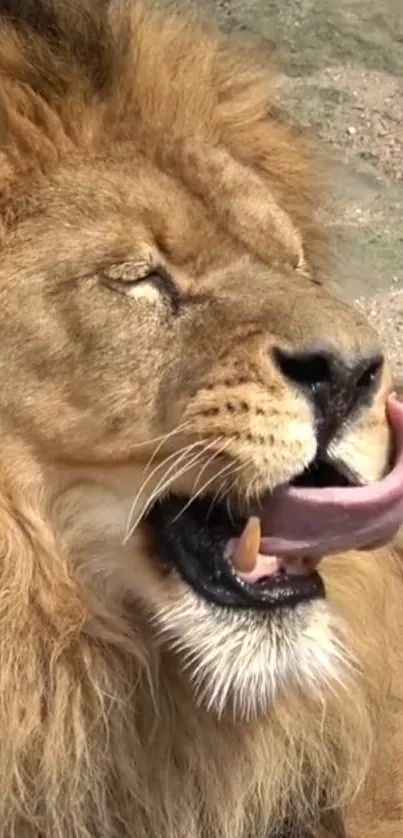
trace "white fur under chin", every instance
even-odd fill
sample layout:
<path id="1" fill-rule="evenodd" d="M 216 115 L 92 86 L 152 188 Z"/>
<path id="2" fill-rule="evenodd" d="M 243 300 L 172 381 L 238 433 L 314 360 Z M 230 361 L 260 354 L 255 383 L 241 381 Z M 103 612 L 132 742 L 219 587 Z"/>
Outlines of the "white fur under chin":
<path id="1" fill-rule="evenodd" d="M 306 693 L 319 698 L 324 688 L 343 687 L 344 680 L 354 663 L 342 641 L 339 622 L 328 602 L 317 601 L 288 609 L 280 609 L 269 613 L 233 610 L 211 605 L 199 598 L 186 587 L 176 603 L 158 610 L 155 619 L 159 637 L 177 652 L 194 687 L 197 701 L 220 716 L 230 706 L 237 718 L 245 719 L 265 713 L 282 696 L 296 687 Z"/>

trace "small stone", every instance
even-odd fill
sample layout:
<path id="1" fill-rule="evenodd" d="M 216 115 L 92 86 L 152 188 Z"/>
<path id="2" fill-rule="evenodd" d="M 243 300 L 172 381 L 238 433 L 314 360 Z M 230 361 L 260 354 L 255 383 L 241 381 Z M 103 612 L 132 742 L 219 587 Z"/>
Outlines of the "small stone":
<path id="1" fill-rule="evenodd" d="M 347 129 L 347 133 L 352 136 L 356 134 L 357 129 L 353 126 L 349 126 Z"/>

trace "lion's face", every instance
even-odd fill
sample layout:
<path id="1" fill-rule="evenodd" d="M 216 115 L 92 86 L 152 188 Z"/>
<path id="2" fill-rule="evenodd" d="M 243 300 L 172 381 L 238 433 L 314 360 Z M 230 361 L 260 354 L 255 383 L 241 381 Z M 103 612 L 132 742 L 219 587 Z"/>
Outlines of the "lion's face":
<path id="1" fill-rule="evenodd" d="M 49 175 L 32 179 L 15 203 L 13 235 L 6 237 L 1 266 L 0 418 L 3 435 L 23 441 L 43 466 L 48 512 L 79 578 L 102 593 L 113 605 L 141 614 L 157 642 L 174 648 L 201 698 L 220 713 L 229 701 L 243 714 L 265 709 L 280 693 L 295 686 L 312 689 L 337 674 L 345 656 L 336 619 L 326 601 L 317 563 L 330 552 L 364 547 L 389 536 L 395 522 L 371 528 L 375 503 L 353 487 L 378 481 L 389 468 L 390 442 L 385 406 L 392 380 L 375 335 L 353 310 L 329 296 L 311 266 L 297 222 L 273 199 L 270 178 L 247 157 L 206 146 L 175 151 L 187 161 L 181 172 L 145 150 L 135 138 L 112 142 L 101 152 L 70 153 Z M 349 518 L 350 498 L 360 513 Z M 262 536 L 256 533 L 256 517 L 261 520 Z"/>
<path id="2" fill-rule="evenodd" d="M 271 521 L 270 491 L 298 480 L 311 486 L 371 482 L 381 477 L 388 465 L 389 439 L 384 407 L 391 380 L 375 336 L 356 314 L 313 283 L 308 273 L 285 263 L 271 267 L 215 223 L 214 214 L 175 182 L 163 182 L 152 168 L 144 176 L 140 196 L 137 176 L 122 174 L 105 163 L 106 171 L 80 169 L 63 173 L 41 194 L 42 214 L 24 222 L 2 266 L 2 368 L 1 419 L 4 426 L 27 439 L 47 462 L 54 486 L 54 511 L 73 552 L 84 553 L 87 540 L 95 567 L 86 559 L 86 574 L 102 573 L 111 585 L 145 606 L 159 635 L 179 648 L 201 692 L 221 710 L 231 694 L 244 711 L 263 707 L 290 681 L 315 683 L 337 666 L 340 653 L 319 577 L 313 572 L 316 560 L 326 553 L 326 520 L 320 521 L 324 542 L 310 551 L 308 528 L 306 549 L 280 551 L 280 558 L 261 558 L 250 583 L 232 569 L 230 546 L 242 531 L 252 510 L 263 516 L 263 534 L 276 536 L 276 520 Z M 137 168 L 129 156 L 127 173 Z"/>

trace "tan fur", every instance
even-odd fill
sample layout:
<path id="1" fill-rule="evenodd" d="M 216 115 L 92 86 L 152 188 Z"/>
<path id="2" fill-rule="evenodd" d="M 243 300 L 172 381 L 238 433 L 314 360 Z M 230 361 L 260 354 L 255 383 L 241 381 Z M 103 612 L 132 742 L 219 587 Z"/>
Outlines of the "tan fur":
<path id="1" fill-rule="evenodd" d="M 350 838 L 399 838 L 403 829 L 402 641 L 403 629 L 401 554 L 398 546 L 326 559 L 322 564 L 329 600 L 262 618 L 213 610 L 161 568 L 142 518 L 154 499 L 173 487 L 192 495 L 205 492 L 226 494 L 230 504 L 255 496 L 297 474 L 314 457 L 316 444 L 310 403 L 283 378 L 271 359 L 271 348 L 328 342 L 346 358 L 378 351 L 376 338 L 354 312 L 330 297 L 320 283 L 326 262 L 315 212 L 320 190 L 307 144 L 270 105 L 270 83 L 263 61 L 191 20 L 162 17 L 136 3 L 59 0 L 10 2 L 0 12 L 0 208 L 1 212 L 0 343 L 0 837 L 13 838 L 271 838 L 289 826 L 292 835 L 332 835 L 324 810 L 340 810 Z M 378 479 L 386 468 L 389 444 L 384 401 L 392 383 L 386 366 L 376 399 L 334 444 L 335 451 L 364 482 Z M 140 281 L 162 267 L 172 276 L 173 285 Z"/>

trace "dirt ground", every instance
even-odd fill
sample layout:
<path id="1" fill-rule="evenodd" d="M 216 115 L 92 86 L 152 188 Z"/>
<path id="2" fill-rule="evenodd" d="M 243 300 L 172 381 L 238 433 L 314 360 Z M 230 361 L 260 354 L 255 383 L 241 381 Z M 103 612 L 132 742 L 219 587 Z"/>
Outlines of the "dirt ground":
<path id="1" fill-rule="evenodd" d="M 191 0 L 213 15 L 225 30 L 250 31 L 260 37 L 282 66 L 281 96 L 301 122 L 322 139 L 329 153 L 333 177 L 334 190 L 326 212 L 327 222 L 334 226 L 338 243 L 338 282 L 341 293 L 365 311 L 384 339 L 397 372 L 403 375 L 403 0 Z"/>

